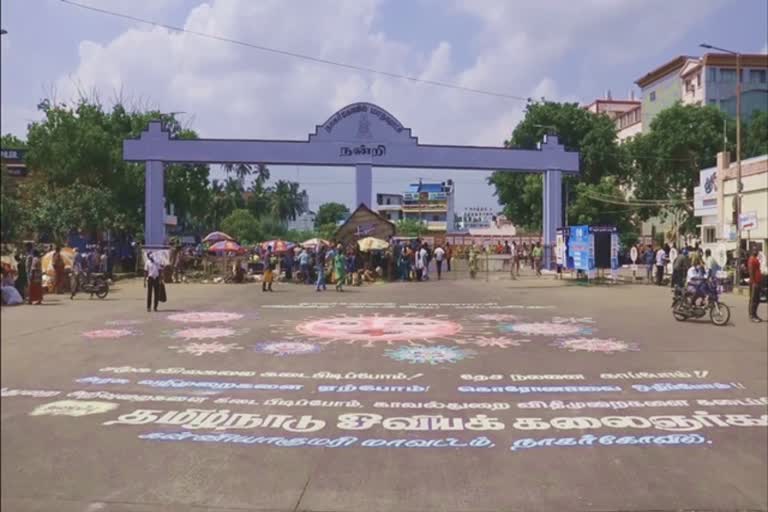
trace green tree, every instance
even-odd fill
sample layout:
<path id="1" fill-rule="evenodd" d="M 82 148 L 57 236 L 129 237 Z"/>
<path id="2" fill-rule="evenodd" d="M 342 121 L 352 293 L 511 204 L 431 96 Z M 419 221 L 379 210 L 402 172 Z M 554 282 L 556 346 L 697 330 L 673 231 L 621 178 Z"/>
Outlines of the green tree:
<path id="1" fill-rule="evenodd" d="M 748 158 L 768 154 L 768 112 L 764 111 L 755 111 L 744 130 L 745 139 L 742 150 L 744 158 Z"/>
<path id="2" fill-rule="evenodd" d="M 113 208 L 123 220 L 121 224 L 134 231 L 140 231 L 143 223 L 144 193 L 144 164 L 124 162 L 122 158 L 122 140 L 138 137 L 151 119 L 160 119 L 173 138 L 188 139 L 198 138 L 193 131 L 183 129 L 173 116 L 154 111 L 144 112 L 128 112 L 120 103 L 107 112 L 98 102 L 83 100 L 73 107 L 52 104 L 45 99 L 38 107 L 45 115 L 44 120 L 29 125 L 27 162 L 41 181 L 59 191 L 76 183 L 110 192 Z M 168 165 L 166 169 L 166 200 L 175 205 L 179 218 L 202 218 L 207 210 L 208 167 L 204 165 Z"/>
<path id="3" fill-rule="evenodd" d="M 26 142 L 13 135 L 9 133 L 1 136 L 0 139 L 0 148 L 5 149 L 23 149 L 27 147 Z"/>
<path id="4" fill-rule="evenodd" d="M 263 238 L 264 240 L 279 239 L 284 239 L 287 233 L 287 229 L 285 225 L 281 220 L 271 216 L 265 216 L 259 219 Z"/>
<path id="5" fill-rule="evenodd" d="M 23 207 L 17 190 L 7 173 L 5 165 L 0 166 L 1 177 L 0 190 L 0 216 L 1 240 L 5 242 L 11 242 L 18 241 L 25 231 L 28 223 L 28 216 L 27 212 Z"/>
<path id="6" fill-rule="evenodd" d="M 399 236 L 421 236 L 427 233 L 427 228 L 425 224 L 414 219 L 402 219 L 396 222 L 396 231 Z"/>
<path id="7" fill-rule="evenodd" d="M 655 215 L 674 216 L 681 232 L 693 230 L 693 191 L 698 182 L 699 170 L 716 165 L 716 154 L 724 149 L 723 130 L 726 115 L 716 108 L 708 106 L 683 105 L 679 103 L 660 112 L 652 121 L 647 132 L 635 136 L 627 145 L 633 163 L 632 182 L 634 199 L 639 203 L 648 205 L 638 211 L 640 218 L 645 219 Z M 731 141 L 724 147 L 729 151 L 734 148 Z M 731 130 L 727 140 L 734 141 Z M 728 123 L 732 131 L 734 123 Z"/>
<path id="8" fill-rule="evenodd" d="M 638 231 L 633 219 L 634 209 L 627 201 L 624 193 L 615 177 L 605 176 L 597 184 L 583 183 L 576 184 L 574 191 L 575 199 L 569 206 L 568 214 L 569 222 L 575 225 L 613 225 L 617 227 L 620 235 L 625 243 L 632 243 L 637 239 Z"/>
<path id="9" fill-rule="evenodd" d="M 348 207 L 343 204 L 335 202 L 331 202 L 320 205 L 315 220 L 315 226 L 319 228 L 321 226 L 327 224 L 335 224 L 347 217 L 350 213 Z"/>
<path id="10" fill-rule="evenodd" d="M 573 103 L 543 102 L 528 104 L 524 119 L 515 127 L 509 140 L 505 141 L 505 147 L 519 149 L 536 149 L 546 133 L 555 132 L 566 149 L 580 152 L 580 175 L 576 177 L 564 177 L 565 185 L 573 190 L 577 183 L 597 184 L 605 176 L 613 176 L 620 180 L 626 178 L 626 151 L 618 145 L 614 122 L 604 115 L 596 115 Z M 505 215 L 518 225 L 531 230 L 541 230 L 542 202 L 542 177 L 538 174 L 512 173 L 497 171 L 488 179 L 495 187 L 495 192 L 504 209 Z"/>
<path id="11" fill-rule="evenodd" d="M 287 220 L 294 220 L 297 216 L 303 212 L 304 199 L 307 192 L 299 190 L 299 184 L 295 182 L 291 182 L 283 180 L 278 180 L 269 194 L 269 210 L 272 216 L 282 221 Z"/>
<path id="12" fill-rule="evenodd" d="M 242 244 L 251 244 L 256 243 L 262 240 L 262 236 L 261 227 L 257 218 L 252 215 L 247 209 L 236 209 L 230 213 L 227 217 L 222 220 L 221 225 L 222 230 L 235 238 Z"/>

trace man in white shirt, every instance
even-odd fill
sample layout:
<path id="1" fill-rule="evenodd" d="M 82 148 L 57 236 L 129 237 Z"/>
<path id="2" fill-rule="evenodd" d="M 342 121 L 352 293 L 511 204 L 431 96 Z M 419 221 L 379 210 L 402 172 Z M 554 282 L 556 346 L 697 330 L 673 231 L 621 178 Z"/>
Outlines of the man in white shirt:
<path id="1" fill-rule="evenodd" d="M 445 252 L 442 246 L 438 245 L 434 250 L 434 257 L 436 262 L 437 276 L 439 281 L 441 279 L 442 265 L 443 261 L 445 257 Z"/>
<path id="2" fill-rule="evenodd" d="M 429 267 L 430 259 L 428 247 L 427 243 L 425 242 L 421 249 L 419 253 L 423 260 L 423 267 L 422 280 L 429 280 Z"/>
<path id="3" fill-rule="evenodd" d="M 147 289 L 147 310 L 149 313 L 153 302 L 155 313 L 158 309 L 160 288 L 161 282 L 160 283 L 162 267 L 155 261 L 152 252 L 147 252 L 144 270 L 145 270 L 145 286 Z"/>
<path id="4" fill-rule="evenodd" d="M 661 287 L 662 284 L 667 257 L 664 248 L 660 247 L 656 253 L 656 272 L 657 270 L 656 279 L 656 284 Z"/>

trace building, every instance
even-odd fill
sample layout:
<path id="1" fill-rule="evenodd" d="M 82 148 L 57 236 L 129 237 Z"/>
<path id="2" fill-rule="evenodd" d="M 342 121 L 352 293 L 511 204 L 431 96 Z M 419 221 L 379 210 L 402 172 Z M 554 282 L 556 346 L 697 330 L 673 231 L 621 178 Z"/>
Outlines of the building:
<path id="1" fill-rule="evenodd" d="M 647 127 L 658 113 L 679 101 L 685 104 L 706 105 L 715 106 L 735 118 L 736 112 L 736 56 L 722 53 L 707 53 L 701 57 L 679 56 L 646 74 L 635 82 L 642 91 L 642 125 Z M 741 54 L 742 119 L 749 119 L 755 110 L 768 111 L 768 55 L 762 54 Z"/>
<path id="2" fill-rule="evenodd" d="M 6 174 L 12 178 L 9 181 L 9 187 L 15 188 L 18 181 L 28 176 L 29 172 L 25 163 L 26 149 L 8 148 L 2 148 L 0 151 L 0 161 L 6 168 Z"/>
<path id="3" fill-rule="evenodd" d="M 383 217 L 393 222 L 397 222 L 403 218 L 403 211 L 402 207 L 403 203 L 403 194 L 381 193 L 377 193 L 376 212 Z"/>
<path id="4" fill-rule="evenodd" d="M 454 184 L 452 180 L 440 183 L 424 183 L 420 180 L 418 184 L 411 184 L 408 189 L 403 195 L 402 211 L 404 220 L 412 219 L 424 223 L 429 231 L 442 232 L 453 231 L 455 227 L 454 206 Z"/>
<path id="5" fill-rule="evenodd" d="M 465 231 L 472 229 L 489 228 L 495 221 L 498 214 L 497 210 L 493 208 L 477 206 L 464 209 L 460 217 L 458 229 Z"/>
<path id="6" fill-rule="evenodd" d="M 302 213 L 298 215 L 295 219 L 289 221 L 286 227 L 290 230 L 301 231 L 313 231 L 315 226 L 316 213 L 309 209 L 309 203 L 308 194 L 304 193 L 303 196 Z"/>
<path id="7" fill-rule="evenodd" d="M 717 166 L 700 171 L 700 183 L 694 190 L 694 215 L 700 219 L 700 237 L 703 247 L 712 249 L 714 254 L 723 254 L 736 248 L 737 224 L 735 217 L 735 197 L 737 186 L 737 166 L 735 162 L 730 162 L 728 153 L 718 153 Z M 765 251 L 768 244 L 768 154 L 742 161 L 742 181 L 741 226 L 742 247 L 746 249 L 750 245 L 757 245 L 759 250 Z"/>

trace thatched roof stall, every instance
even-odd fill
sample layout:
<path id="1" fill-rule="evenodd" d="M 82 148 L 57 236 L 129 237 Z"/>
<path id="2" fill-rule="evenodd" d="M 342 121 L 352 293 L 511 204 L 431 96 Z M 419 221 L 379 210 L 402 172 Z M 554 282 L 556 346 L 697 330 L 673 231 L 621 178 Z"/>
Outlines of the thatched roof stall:
<path id="1" fill-rule="evenodd" d="M 395 234 L 396 229 L 394 224 L 363 204 L 362 203 L 338 229 L 334 236 L 335 241 L 346 245 L 366 237 L 375 237 L 383 240 L 387 240 Z"/>

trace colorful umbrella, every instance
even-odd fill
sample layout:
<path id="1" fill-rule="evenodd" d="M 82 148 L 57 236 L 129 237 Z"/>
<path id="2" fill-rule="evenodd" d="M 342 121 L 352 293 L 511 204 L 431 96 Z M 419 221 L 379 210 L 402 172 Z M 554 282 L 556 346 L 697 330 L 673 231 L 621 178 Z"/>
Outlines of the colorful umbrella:
<path id="1" fill-rule="evenodd" d="M 264 251 L 271 247 L 273 252 L 278 253 L 285 252 L 292 249 L 295 245 L 294 243 L 281 240 L 277 239 L 278 240 L 273 240 L 262 242 L 261 247 Z"/>
<path id="2" fill-rule="evenodd" d="M 222 252 L 227 253 L 235 253 L 240 254 L 246 251 L 236 242 L 229 240 L 225 241 L 220 241 L 213 244 L 209 247 L 208 251 L 212 253 L 218 253 Z"/>
<path id="3" fill-rule="evenodd" d="M 328 241 L 320 238 L 313 238 L 300 243 L 301 247 L 309 249 L 317 249 L 321 245 L 328 247 L 332 244 Z"/>
<path id="4" fill-rule="evenodd" d="M 208 234 L 201 242 L 208 243 L 214 243 L 222 241 L 234 241 L 234 238 L 227 234 L 219 231 L 215 231 Z"/>
<path id="5" fill-rule="evenodd" d="M 362 252 L 368 252 L 374 250 L 384 250 L 388 248 L 390 244 L 384 240 L 379 239 L 374 237 L 367 237 L 362 239 L 357 242 L 359 247 Z"/>

